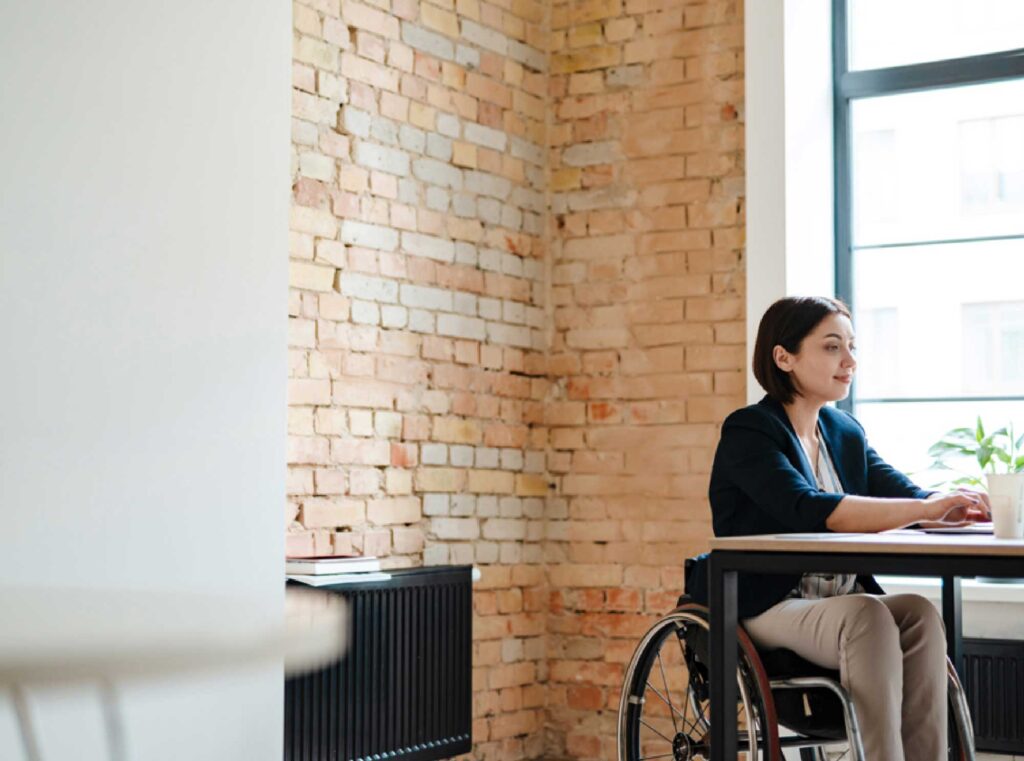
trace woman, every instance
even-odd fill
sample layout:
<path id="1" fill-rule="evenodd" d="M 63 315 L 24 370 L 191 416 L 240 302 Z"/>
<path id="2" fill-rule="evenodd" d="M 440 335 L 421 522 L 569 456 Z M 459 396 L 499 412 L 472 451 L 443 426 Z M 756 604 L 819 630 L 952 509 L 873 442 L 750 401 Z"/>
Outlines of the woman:
<path id="1" fill-rule="evenodd" d="M 848 307 L 831 298 L 784 298 L 772 305 L 761 320 L 754 350 L 753 371 L 767 395 L 760 403 L 736 411 L 725 420 L 712 469 L 710 495 L 715 536 L 808 532 L 871 532 L 932 523 L 947 525 L 987 519 L 988 496 L 971 492 L 933 493 L 922 490 L 880 458 L 866 442 L 863 429 L 851 415 L 826 405 L 847 397 L 856 366 L 853 329 Z M 821 666 L 837 669 L 856 706 L 868 761 L 945 761 L 947 753 L 945 639 L 942 621 L 932 603 L 919 595 L 886 595 L 871 576 L 809 573 L 798 576 L 739 574 L 738 613 L 754 643 L 765 650 L 784 647 Z M 687 585 L 696 599 L 706 598 L 703 563 Z"/>

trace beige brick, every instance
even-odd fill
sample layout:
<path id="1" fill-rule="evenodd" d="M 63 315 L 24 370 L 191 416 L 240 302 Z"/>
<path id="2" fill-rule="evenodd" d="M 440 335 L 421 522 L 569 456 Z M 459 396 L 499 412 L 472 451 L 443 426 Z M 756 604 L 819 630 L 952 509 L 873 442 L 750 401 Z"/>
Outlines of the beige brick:
<path id="1" fill-rule="evenodd" d="M 425 2 L 420 5 L 420 18 L 424 26 L 433 29 L 453 38 L 458 38 L 460 34 L 458 19 L 454 13 L 441 9 L 431 3 Z"/>
<path id="2" fill-rule="evenodd" d="M 403 497 L 399 498 L 370 499 L 367 506 L 367 520 L 374 525 L 410 524 L 419 521 L 422 516 L 420 501 L 417 497 Z"/>
<path id="3" fill-rule="evenodd" d="M 464 487 L 467 479 L 466 470 L 439 467 L 435 468 L 423 467 L 416 470 L 414 482 L 416 490 L 423 492 L 460 492 Z"/>
<path id="4" fill-rule="evenodd" d="M 301 521 L 306 528 L 330 528 L 346 526 L 356 526 L 362 524 L 366 518 L 366 507 L 364 501 L 342 498 L 308 498 L 302 502 L 301 515 Z"/>
<path id="5" fill-rule="evenodd" d="M 393 16 L 382 11 L 352 0 L 342 0 L 342 17 L 349 25 L 392 39 L 399 39 L 399 20 Z"/>
<path id="6" fill-rule="evenodd" d="M 493 470 L 471 470 L 468 474 L 467 490 L 474 493 L 495 494 L 511 494 L 514 490 L 514 475 L 509 472 Z"/>
<path id="7" fill-rule="evenodd" d="M 434 418 L 433 425 L 432 438 L 437 441 L 452 443 L 476 444 L 482 442 L 482 432 L 478 422 L 459 418 L 445 417 Z"/>

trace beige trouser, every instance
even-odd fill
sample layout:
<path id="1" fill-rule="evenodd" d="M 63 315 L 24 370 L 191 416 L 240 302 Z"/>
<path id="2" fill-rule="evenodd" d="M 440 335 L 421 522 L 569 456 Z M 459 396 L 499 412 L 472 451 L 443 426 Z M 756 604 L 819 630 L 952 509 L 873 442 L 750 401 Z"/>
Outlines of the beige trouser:
<path id="1" fill-rule="evenodd" d="M 854 594 L 817 600 L 789 599 L 742 623 L 756 645 L 764 649 L 787 648 L 815 664 L 840 671 L 842 685 L 851 693 L 859 722 L 867 761 L 945 761 L 947 756 L 947 690 L 945 630 L 939 613 L 927 599 L 913 594 L 883 595 Z"/>

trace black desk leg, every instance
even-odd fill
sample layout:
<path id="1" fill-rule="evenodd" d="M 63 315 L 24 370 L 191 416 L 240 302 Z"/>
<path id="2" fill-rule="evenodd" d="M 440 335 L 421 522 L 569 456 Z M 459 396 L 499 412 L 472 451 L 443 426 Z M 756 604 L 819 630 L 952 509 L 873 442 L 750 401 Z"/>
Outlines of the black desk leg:
<path id="1" fill-rule="evenodd" d="M 709 600 L 710 614 L 710 719 L 711 761 L 731 761 L 737 757 L 737 684 L 736 680 L 737 666 L 737 576 L 735 571 L 724 571 L 721 566 L 721 560 L 713 551 L 710 556 Z"/>
<path id="2" fill-rule="evenodd" d="M 961 678 L 963 674 L 963 665 L 961 583 L 960 576 L 942 576 L 942 615 L 945 626 L 947 646 L 947 654 Z"/>

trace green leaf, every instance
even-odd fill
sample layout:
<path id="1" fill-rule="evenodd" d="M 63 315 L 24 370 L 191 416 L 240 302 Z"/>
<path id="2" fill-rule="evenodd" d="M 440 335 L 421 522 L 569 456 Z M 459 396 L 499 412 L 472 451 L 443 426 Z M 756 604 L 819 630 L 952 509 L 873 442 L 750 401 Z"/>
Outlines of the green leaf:
<path id="1" fill-rule="evenodd" d="M 975 436 L 976 441 L 981 442 L 985 436 L 983 424 L 980 415 L 978 415 L 977 418 Z"/>
<path id="2" fill-rule="evenodd" d="M 991 461 L 993 452 L 992 448 L 984 445 L 981 445 L 978 449 L 976 456 L 980 466 L 984 470 L 988 466 Z"/>
<path id="3" fill-rule="evenodd" d="M 975 435 L 975 430 L 970 428 L 955 428 L 945 433 L 942 438 L 945 439 L 961 439 L 973 442 L 976 441 Z"/>
<path id="4" fill-rule="evenodd" d="M 954 480 L 952 483 L 956 485 L 964 485 L 983 486 L 981 479 L 971 476 L 965 476 Z"/>
<path id="5" fill-rule="evenodd" d="M 940 441 L 932 445 L 927 452 L 928 456 L 937 457 L 947 454 L 957 453 L 969 456 L 973 456 L 975 452 L 975 447 L 967 447 L 957 444 L 945 441 Z"/>
<path id="6" fill-rule="evenodd" d="M 1024 471 L 1024 455 L 1019 455 L 1014 461 L 1012 472 L 1017 472 Z"/>

